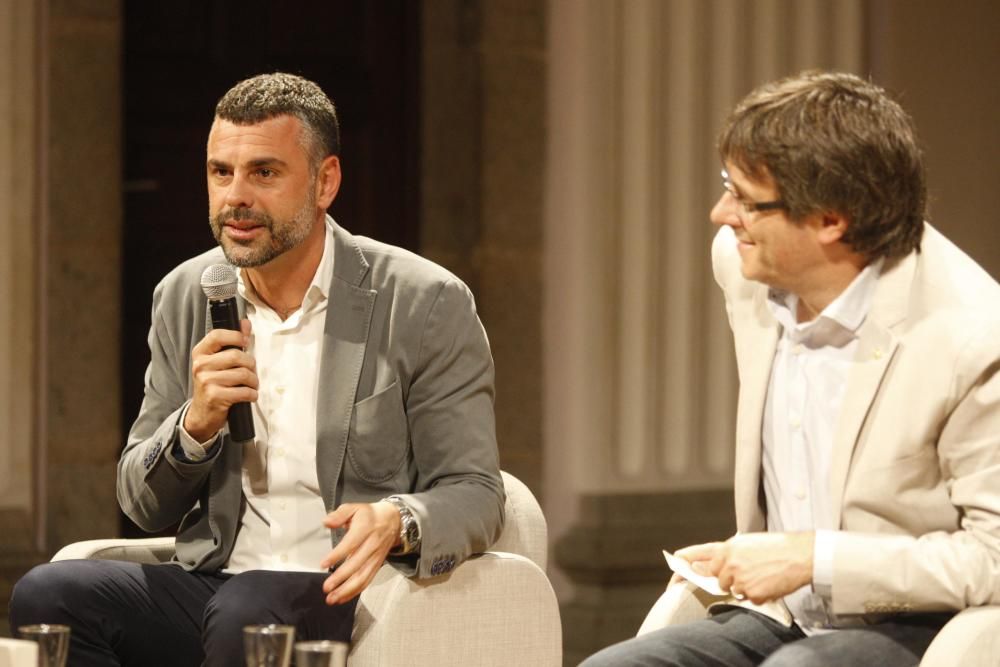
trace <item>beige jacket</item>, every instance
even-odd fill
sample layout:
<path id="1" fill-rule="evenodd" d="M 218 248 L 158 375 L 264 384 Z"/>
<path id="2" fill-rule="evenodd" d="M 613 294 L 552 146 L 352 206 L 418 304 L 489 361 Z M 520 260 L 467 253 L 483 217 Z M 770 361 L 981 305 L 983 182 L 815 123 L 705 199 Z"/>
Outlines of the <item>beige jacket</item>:
<path id="1" fill-rule="evenodd" d="M 859 331 L 859 345 L 836 434 L 830 474 L 835 523 L 841 531 L 834 556 L 832 602 L 834 614 L 846 615 L 958 609 L 1000 602 L 1000 284 L 932 227 L 926 224 L 921 250 L 882 270 L 870 313 Z M 735 503 L 739 532 L 765 531 L 765 514 L 761 482 L 761 427 L 766 394 L 779 328 L 766 305 L 767 286 L 742 278 L 738 253 L 731 252 L 732 230 L 723 227 L 713 246 L 713 264 L 717 282 L 723 289 L 734 339 L 740 384 L 736 440 Z"/>

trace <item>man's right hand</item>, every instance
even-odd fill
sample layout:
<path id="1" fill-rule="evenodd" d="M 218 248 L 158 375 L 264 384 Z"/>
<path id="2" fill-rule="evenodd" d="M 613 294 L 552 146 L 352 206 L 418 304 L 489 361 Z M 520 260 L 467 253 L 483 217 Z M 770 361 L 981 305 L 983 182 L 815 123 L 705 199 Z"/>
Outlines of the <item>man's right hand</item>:
<path id="1" fill-rule="evenodd" d="M 199 442 L 205 442 L 212 438 L 225 424 L 230 406 L 243 402 L 255 402 L 258 396 L 257 389 L 259 385 L 254 358 L 243 350 L 249 345 L 250 321 L 245 319 L 241 321 L 241 331 L 214 328 L 192 349 L 192 375 L 194 383 L 193 399 L 186 414 L 183 426 L 187 433 Z"/>

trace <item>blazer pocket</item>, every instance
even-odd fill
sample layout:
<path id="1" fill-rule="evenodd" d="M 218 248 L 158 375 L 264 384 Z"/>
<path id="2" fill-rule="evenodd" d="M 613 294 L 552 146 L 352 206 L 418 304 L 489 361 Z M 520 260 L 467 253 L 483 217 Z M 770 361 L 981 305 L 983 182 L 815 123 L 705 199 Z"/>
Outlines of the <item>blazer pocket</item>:
<path id="1" fill-rule="evenodd" d="M 352 467 L 360 479 L 373 483 L 385 481 L 397 473 L 406 461 L 409 448 L 408 425 L 400 387 L 398 381 L 355 404 L 352 412 L 347 451 Z"/>

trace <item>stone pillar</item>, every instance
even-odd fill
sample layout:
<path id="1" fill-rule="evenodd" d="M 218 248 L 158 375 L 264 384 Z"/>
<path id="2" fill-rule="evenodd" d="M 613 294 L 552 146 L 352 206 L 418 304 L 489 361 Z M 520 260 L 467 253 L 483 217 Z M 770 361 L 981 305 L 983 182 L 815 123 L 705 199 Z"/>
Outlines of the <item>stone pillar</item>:
<path id="1" fill-rule="evenodd" d="M 39 10 L 31 0 L 14 0 L 0 4 L 0 51 L 6 56 L 0 67 L 0 370 L 0 535 L 0 599 L 7 600 L 14 580 L 40 558 L 43 498 L 39 495 L 34 473 L 44 463 L 44 450 L 37 445 L 39 400 L 38 357 L 40 251 L 39 216 L 40 203 L 38 171 L 43 163 L 40 151 L 39 92 L 36 82 L 39 65 Z M 1 634 L 6 632 L 6 604 L 0 610 Z"/>
<path id="2" fill-rule="evenodd" d="M 543 452 L 541 444 L 541 276 L 545 125 L 545 0 L 435 0 L 422 3 L 422 49 L 421 252 L 455 272 L 470 284 L 489 337 L 496 366 L 496 414 L 501 466 L 525 482 L 539 496 L 541 492 Z"/>
<path id="3" fill-rule="evenodd" d="M 0 291 L 0 423 L 2 427 L 0 478 L 0 595 L 6 600 L 13 582 L 33 564 L 47 560 L 62 544 L 82 539 L 114 536 L 119 529 L 114 487 L 116 459 L 121 446 L 119 379 L 121 179 L 120 0 L 96 0 L 85 3 L 13 0 L 0 4 L 0 50 L 8 56 L 0 68 Z M 0 612 L 0 635 L 7 631 L 5 604 Z"/>
<path id="4" fill-rule="evenodd" d="M 119 0 L 94 0 L 85 3 L 49 1 L 46 78 L 48 127 L 45 170 L 47 219 L 43 253 L 46 261 L 44 343 L 45 370 L 43 377 L 47 459 L 41 478 L 46 499 L 46 551 L 51 552 L 71 541 L 116 535 L 120 531 L 115 488 L 116 461 L 123 442 L 120 424 L 120 254 L 122 217 L 121 162 L 121 8 Z"/>
<path id="5" fill-rule="evenodd" d="M 546 509 L 558 568 L 572 583 L 555 576 L 563 604 L 566 664 L 575 664 L 592 651 L 632 635 L 670 576 L 659 550 L 728 536 L 732 531 L 731 483 L 737 382 L 723 303 L 711 275 L 709 210 L 721 191 L 714 141 L 717 130 L 735 102 L 758 83 L 813 66 L 861 71 L 864 20 L 859 1 L 771 0 L 749 3 L 732 0 L 552 0 L 550 15 L 549 157 L 545 260 L 545 375 Z"/>

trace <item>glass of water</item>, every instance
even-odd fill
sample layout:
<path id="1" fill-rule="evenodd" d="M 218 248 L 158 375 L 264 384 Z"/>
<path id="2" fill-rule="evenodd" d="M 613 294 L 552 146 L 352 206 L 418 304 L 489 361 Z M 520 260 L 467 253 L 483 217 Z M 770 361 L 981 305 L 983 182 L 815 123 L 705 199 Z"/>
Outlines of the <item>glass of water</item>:
<path id="1" fill-rule="evenodd" d="M 244 640 L 245 658 L 247 667 L 289 667 L 294 639 L 294 626 L 270 624 L 268 625 L 251 625 L 244 628 Z"/>
<path id="2" fill-rule="evenodd" d="M 344 642 L 323 640 L 319 641 L 307 641 L 295 643 L 295 667 L 346 667 L 349 649 L 349 645 Z"/>
<path id="3" fill-rule="evenodd" d="M 66 667 L 67 661 L 71 629 L 65 625 L 47 624 L 24 625 L 17 628 L 20 638 L 36 642 L 38 646 L 38 667 Z"/>

